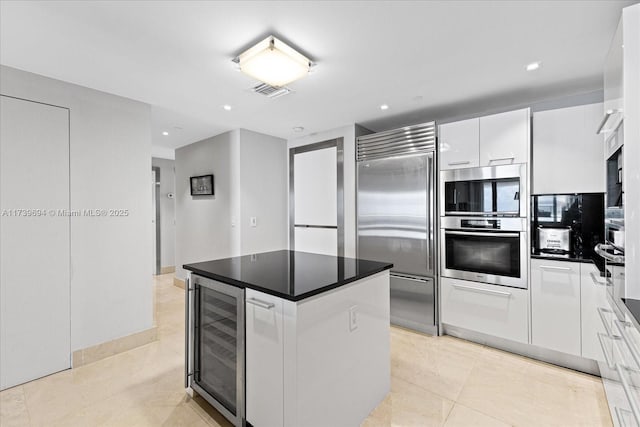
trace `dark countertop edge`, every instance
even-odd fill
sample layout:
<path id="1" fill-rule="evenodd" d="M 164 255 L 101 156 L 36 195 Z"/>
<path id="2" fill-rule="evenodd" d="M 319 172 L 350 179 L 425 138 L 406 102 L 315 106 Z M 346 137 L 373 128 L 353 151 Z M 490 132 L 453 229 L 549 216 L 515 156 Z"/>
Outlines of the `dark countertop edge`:
<path id="1" fill-rule="evenodd" d="M 247 282 L 245 282 L 192 267 L 188 265 L 183 265 L 184 269 L 198 275 L 240 288 L 248 288 L 294 302 L 298 302 L 308 298 L 343 286 L 356 281 L 363 279 L 392 268 L 394 264 L 387 264 L 381 267 L 342 281 L 336 282 L 331 284 L 300 295 L 294 296 L 289 295 L 278 292 Z"/>

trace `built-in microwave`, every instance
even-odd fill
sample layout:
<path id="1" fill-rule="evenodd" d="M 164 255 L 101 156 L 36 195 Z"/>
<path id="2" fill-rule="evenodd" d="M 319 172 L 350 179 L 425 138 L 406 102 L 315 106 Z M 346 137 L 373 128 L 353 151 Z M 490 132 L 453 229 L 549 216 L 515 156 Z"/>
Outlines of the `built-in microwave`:
<path id="1" fill-rule="evenodd" d="M 527 217 L 528 197 L 526 173 L 526 164 L 507 165 L 448 170 L 441 172 L 440 187 L 441 202 L 440 204 L 441 216 L 484 216 L 511 217 Z"/>

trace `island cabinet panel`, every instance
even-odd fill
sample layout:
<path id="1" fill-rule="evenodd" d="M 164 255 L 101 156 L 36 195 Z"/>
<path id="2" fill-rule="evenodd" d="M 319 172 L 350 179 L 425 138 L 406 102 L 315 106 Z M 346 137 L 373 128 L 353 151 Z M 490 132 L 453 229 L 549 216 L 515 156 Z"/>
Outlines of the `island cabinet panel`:
<path id="1" fill-rule="evenodd" d="M 441 302 L 442 322 L 448 325 L 454 326 L 519 342 L 528 343 L 528 290 L 448 278 L 441 278 Z"/>
<path id="2" fill-rule="evenodd" d="M 439 140 L 440 160 L 441 170 L 455 169 L 473 167 L 477 167 L 479 160 L 479 118 L 466 120 L 444 124 L 439 126 Z"/>
<path id="3" fill-rule="evenodd" d="M 389 272 L 385 271 L 339 288 L 295 303 L 285 302 L 285 426 L 292 427 L 359 426 L 385 397 L 390 389 L 390 371 Z"/>
<path id="4" fill-rule="evenodd" d="M 479 124 L 480 157 L 479 166 L 495 166 L 504 164 L 527 163 L 529 158 L 530 110 L 527 108 L 488 116 L 481 117 Z"/>
<path id="5" fill-rule="evenodd" d="M 580 285 L 581 303 L 581 339 L 582 357 L 604 362 L 605 361 L 602 348 L 600 341 L 599 334 L 608 335 L 604 324 L 599 312 L 609 306 L 606 299 L 606 279 L 600 276 L 600 273 L 596 265 L 584 263 L 580 265 L 581 277 Z"/>
<path id="6" fill-rule="evenodd" d="M 246 419 L 254 426 L 282 426 L 284 422 L 284 376 L 283 363 L 284 351 L 283 328 L 283 305 L 284 301 L 280 298 L 250 289 L 246 289 L 246 407 Z"/>
<path id="7" fill-rule="evenodd" d="M 531 274 L 532 344 L 545 348 L 579 356 L 581 355 L 581 318 L 580 295 L 580 264 L 561 261 L 553 261 L 542 259 L 531 259 Z"/>

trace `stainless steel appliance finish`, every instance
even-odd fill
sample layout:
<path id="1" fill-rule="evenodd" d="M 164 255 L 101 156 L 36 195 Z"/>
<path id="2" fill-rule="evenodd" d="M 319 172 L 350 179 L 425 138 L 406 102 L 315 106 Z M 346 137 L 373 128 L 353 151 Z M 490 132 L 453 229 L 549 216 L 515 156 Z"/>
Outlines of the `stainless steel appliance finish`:
<path id="1" fill-rule="evenodd" d="M 538 227 L 537 231 L 538 235 L 537 245 L 539 250 L 542 252 L 563 253 L 569 253 L 571 246 L 570 238 L 571 234 L 571 228 L 542 227 Z"/>
<path id="2" fill-rule="evenodd" d="M 245 315 L 244 311 L 245 303 L 244 290 L 190 273 L 187 283 L 186 305 L 189 309 L 186 315 L 187 326 L 186 345 L 185 386 L 190 387 L 206 400 L 235 426 L 245 426 L 245 342 Z"/>
<path id="3" fill-rule="evenodd" d="M 528 245 L 527 232 L 527 219 L 506 217 L 494 218 L 442 217 L 440 242 L 441 248 L 441 276 L 447 277 L 526 289 L 528 285 L 527 249 Z"/>
<path id="4" fill-rule="evenodd" d="M 433 334 L 437 334 L 435 238 L 435 122 L 359 137 L 357 141 L 357 164 L 358 258 L 389 262 L 394 264 L 391 275 L 391 319 L 394 324 Z"/>
<path id="5" fill-rule="evenodd" d="M 466 215 L 473 216 L 503 216 L 526 217 L 528 208 L 528 197 L 526 164 L 516 164 L 440 171 L 440 213 L 441 217 Z"/>

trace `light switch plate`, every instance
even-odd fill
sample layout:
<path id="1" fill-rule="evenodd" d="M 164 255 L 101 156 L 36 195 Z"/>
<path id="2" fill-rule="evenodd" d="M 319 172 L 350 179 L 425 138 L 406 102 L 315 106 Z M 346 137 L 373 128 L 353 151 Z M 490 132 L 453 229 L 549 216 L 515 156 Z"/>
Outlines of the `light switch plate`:
<path id="1" fill-rule="evenodd" d="M 355 305 L 349 308 L 349 329 L 351 332 L 355 331 L 358 327 L 357 310 L 357 306 Z"/>
<path id="2" fill-rule="evenodd" d="M 257 225 L 257 217 L 250 217 L 250 226 L 252 227 L 256 227 Z"/>

